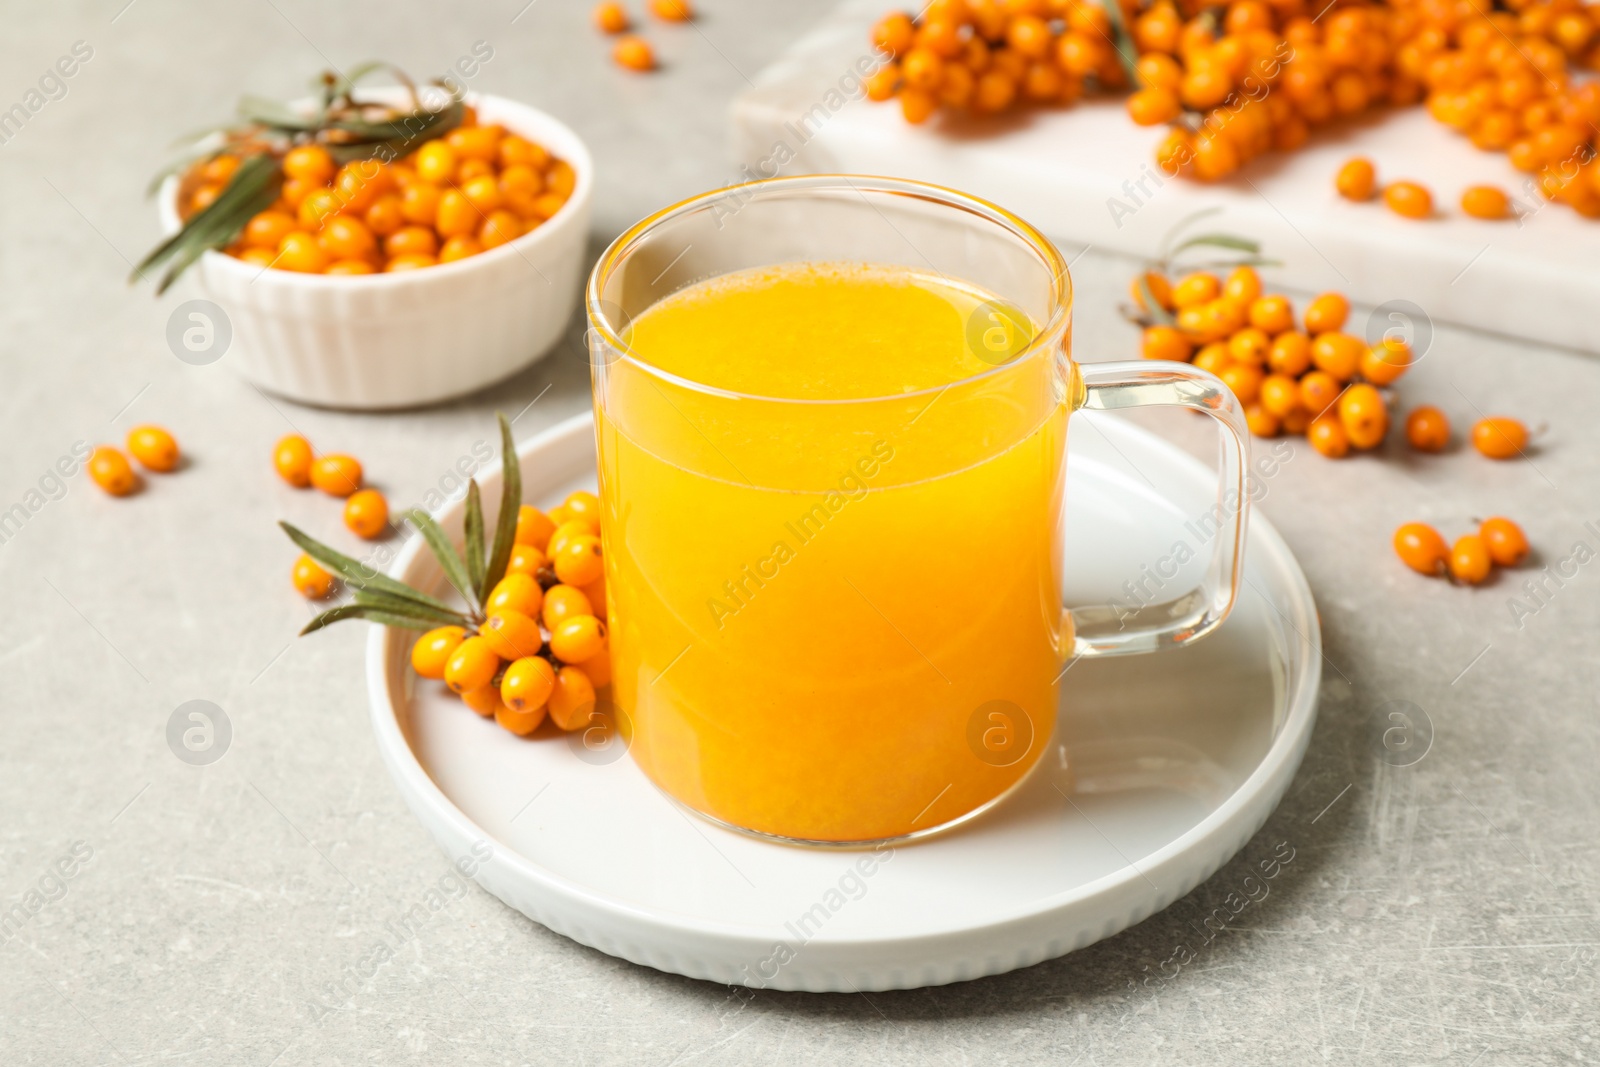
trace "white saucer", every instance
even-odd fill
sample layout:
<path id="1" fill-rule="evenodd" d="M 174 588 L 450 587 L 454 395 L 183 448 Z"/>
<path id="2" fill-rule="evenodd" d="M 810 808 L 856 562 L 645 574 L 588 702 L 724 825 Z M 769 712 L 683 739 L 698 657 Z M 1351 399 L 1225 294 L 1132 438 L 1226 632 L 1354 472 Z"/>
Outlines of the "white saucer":
<path id="1" fill-rule="evenodd" d="M 379 748 L 409 806 L 452 859 L 507 904 L 556 932 L 612 955 L 684 976 L 782 989 L 844 992 L 936 985 L 998 973 L 1066 954 L 1135 924 L 1188 892 L 1240 850 L 1277 804 L 1302 759 L 1314 722 L 1322 651 L 1315 607 L 1302 572 L 1275 529 L 1253 516 L 1243 593 L 1236 611 L 1214 635 L 1185 650 L 1073 664 L 1063 680 L 1063 709 L 1054 746 L 1022 788 L 996 809 L 946 835 L 880 854 L 785 847 L 729 832 L 688 814 L 655 790 L 616 744 L 596 752 L 547 725 L 526 741 L 471 713 L 435 683 L 417 681 L 406 666 L 409 635 L 374 626 L 367 655 L 372 714 Z M 1182 539 L 1198 558 L 1163 587 L 1162 600 L 1193 584 L 1209 550 L 1201 521 L 1215 491 L 1215 475 L 1185 453 L 1114 416 L 1080 411 L 1072 420 L 1068 491 L 1067 570 L 1069 603 L 1105 603 L 1128 581 L 1163 570 Z M 526 501 L 552 504 L 595 481 L 592 421 L 583 415 L 519 446 Z M 441 577 L 415 538 L 390 573 L 426 587 Z M 498 501 L 498 469 L 482 478 L 485 502 Z M 459 538 L 459 502 L 441 520 Z"/>

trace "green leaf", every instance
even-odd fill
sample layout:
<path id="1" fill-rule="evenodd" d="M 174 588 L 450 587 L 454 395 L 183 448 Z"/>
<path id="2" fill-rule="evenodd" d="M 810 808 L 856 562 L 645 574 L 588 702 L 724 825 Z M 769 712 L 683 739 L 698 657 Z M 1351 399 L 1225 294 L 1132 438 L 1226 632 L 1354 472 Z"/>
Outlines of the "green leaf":
<path id="1" fill-rule="evenodd" d="M 300 632 L 301 637 L 346 619 L 362 619 L 396 628 L 416 630 L 428 630 L 434 628 L 432 623 L 415 617 L 395 614 L 370 605 L 360 604 L 345 604 L 321 613 L 312 619 Z"/>
<path id="2" fill-rule="evenodd" d="M 1138 288 L 1145 311 L 1157 324 L 1172 325 L 1175 321 L 1174 316 L 1155 298 L 1148 281 L 1149 271 L 1141 271 L 1138 281 Z"/>
<path id="3" fill-rule="evenodd" d="M 1157 263 L 1164 264 L 1172 257 L 1172 244 L 1183 231 L 1200 219 L 1220 213 L 1224 209 L 1219 206 L 1200 210 L 1186 217 L 1173 226 L 1164 237 L 1161 244 L 1161 254 Z"/>
<path id="4" fill-rule="evenodd" d="M 1112 31 L 1113 42 L 1118 59 L 1130 84 L 1135 90 L 1142 87 L 1137 72 L 1138 51 L 1126 24 L 1118 0 L 1101 0 L 1101 4 L 1107 12 Z"/>
<path id="5" fill-rule="evenodd" d="M 412 509 L 406 514 L 418 528 L 449 581 L 469 604 L 476 606 L 479 601 L 469 573 L 461 556 L 432 516 L 420 509 Z"/>
<path id="6" fill-rule="evenodd" d="M 486 569 L 484 551 L 484 530 L 480 491 L 475 479 L 469 479 L 464 523 L 465 541 L 464 549 L 468 574 L 476 594 L 475 602 L 481 606 L 486 604 L 490 590 L 484 584 Z"/>
<path id="7" fill-rule="evenodd" d="M 194 215 L 174 234 L 159 245 L 135 267 L 130 281 L 140 280 L 151 269 L 170 260 L 175 261 L 158 286 L 157 293 L 163 292 L 180 273 L 206 250 L 225 247 L 235 239 L 253 215 L 266 208 L 277 198 L 282 183 L 282 172 L 277 160 L 270 155 L 256 154 L 244 160 L 225 189 L 212 204 Z"/>
<path id="8" fill-rule="evenodd" d="M 1260 243 L 1254 240 L 1224 233 L 1208 233 L 1187 239 L 1175 247 L 1171 254 L 1175 256 L 1186 249 L 1199 246 L 1221 247 L 1248 253 L 1254 255 L 1260 252 Z"/>
<path id="9" fill-rule="evenodd" d="M 475 626 L 474 621 L 461 613 L 441 610 L 378 590 L 367 589 L 356 591 L 354 598 L 356 603 L 376 608 L 390 613 L 428 621 L 438 625 L 455 625 L 470 629 Z"/>
<path id="10" fill-rule="evenodd" d="M 317 541 L 289 523 L 280 521 L 279 525 L 298 546 L 315 560 L 327 567 L 356 589 L 386 593 L 425 606 L 453 613 L 449 605 L 414 589 L 380 572 Z"/>
<path id="11" fill-rule="evenodd" d="M 319 110 L 307 115 L 277 101 L 252 95 L 245 95 L 240 98 L 237 109 L 240 116 L 248 121 L 275 128 L 298 132 L 313 132 L 323 127 L 326 120 L 326 111 Z"/>
<path id="12" fill-rule="evenodd" d="M 502 494 L 493 543 L 484 578 L 485 588 L 492 590 L 504 576 L 513 550 L 516 530 L 522 499 L 520 464 L 509 423 L 504 414 L 497 412 L 502 444 Z"/>

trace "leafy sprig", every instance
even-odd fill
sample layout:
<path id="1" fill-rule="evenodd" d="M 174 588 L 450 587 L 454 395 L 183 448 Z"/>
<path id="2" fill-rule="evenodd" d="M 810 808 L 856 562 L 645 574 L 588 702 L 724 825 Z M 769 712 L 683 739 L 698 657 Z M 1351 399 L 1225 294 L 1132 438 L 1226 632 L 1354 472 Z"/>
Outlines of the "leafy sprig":
<path id="1" fill-rule="evenodd" d="M 1123 316 L 1142 326 L 1175 324 L 1175 317 L 1155 298 L 1147 279 L 1152 272 L 1170 277 L 1198 270 L 1229 269 L 1244 266 L 1279 266 L 1280 261 L 1261 255 L 1261 243 L 1254 239 L 1224 232 L 1206 232 L 1185 236 L 1185 231 L 1200 220 L 1221 213 L 1221 206 L 1195 212 L 1174 225 L 1163 238 L 1156 256 L 1146 262 L 1135 283 L 1142 307 L 1122 306 Z M 1194 249 L 1226 249 L 1240 254 L 1202 260 L 1181 262 L 1184 253 Z"/>
<path id="2" fill-rule="evenodd" d="M 197 131 L 178 142 L 185 150 L 155 177 L 146 193 L 152 196 L 169 177 L 186 173 L 222 155 L 237 155 L 242 162 L 215 202 L 186 219 L 180 229 L 136 266 L 129 281 L 141 280 L 154 267 L 171 264 L 156 286 L 163 293 L 182 272 L 206 251 L 225 248 L 240 236 L 249 219 L 276 201 L 283 182 L 282 159 L 291 148 L 307 144 L 321 144 L 338 165 L 366 159 L 392 160 L 460 125 L 466 109 L 452 92 L 448 103 L 435 109 L 425 106 L 414 82 L 400 69 L 380 60 L 354 66 L 348 74 L 325 72 L 312 81 L 320 103 L 308 112 L 271 99 L 245 94 L 237 104 L 240 121 Z M 409 108 L 356 99 L 356 82 L 377 71 L 387 71 L 409 91 Z"/>

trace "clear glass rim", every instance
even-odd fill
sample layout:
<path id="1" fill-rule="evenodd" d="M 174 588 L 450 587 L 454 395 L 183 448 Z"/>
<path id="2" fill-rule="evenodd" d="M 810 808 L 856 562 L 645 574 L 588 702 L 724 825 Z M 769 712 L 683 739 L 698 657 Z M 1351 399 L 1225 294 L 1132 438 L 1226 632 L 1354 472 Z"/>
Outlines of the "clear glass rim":
<path id="1" fill-rule="evenodd" d="M 586 315 L 597 338 L 614 352 L 617 358 L 660 380 L 689 391 L 729 399 L 805 405 L 849 405 L 906 400 L 943 393 L 953 387 L 971 385 L 1022 366 L 1047 351 L 1061 333 L 1071 309 L 1072 289 L 1067 262 L 1053 244 L 1028 222 L 987 200 L 931 183 L 873 175 L 823 174 L 765 179 L 728 186 L 693 196 L 649 215 L 619 235 L 599 258 L 586 286 Z M 660 228 L 715 201 L 739 194 L 752 195 L 766 188 L 800 191 L 855 192 L 863 197 L 870 192 L 909 196 L 975 215 L 1012 233 L 1030 247 L 1050 276 L 1050 313 L 1029 345 L 1014 358 L 982 372 L 941 385 L 887 396 L 814 399 L 741 393 L 685 378 L 653 365 L 625 344 L 605 310 L 601 290 L 621 261 L 640 241 Z"/>

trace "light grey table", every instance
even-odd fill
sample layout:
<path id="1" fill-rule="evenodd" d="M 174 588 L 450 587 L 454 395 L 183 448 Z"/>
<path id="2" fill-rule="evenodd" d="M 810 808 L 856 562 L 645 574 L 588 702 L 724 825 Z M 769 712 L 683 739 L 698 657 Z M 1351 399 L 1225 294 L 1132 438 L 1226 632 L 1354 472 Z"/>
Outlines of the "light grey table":
<path id="1" fill-rule="evenodd" d="M 271 442 L 293 423 L 321 445 L 356 452 L 394 501 L 415 500 L 508 409 L 526 435 L 584 408 L 589 398 L 577 327 L 549 359 L 482 397 L 406 416 L 350 416 L 266 402 L 227 368 L 181 365 L 164 344 L 165 319 L 182 294 L 157 299 L 123 280 L 157 230 L 140 190 L 171 136 L 217 120 L 241 91 L 293 96 L 315 70 L 380 55 L 427 76 L 486 40 L 495 54 L 471 85 L 547 107 L 587 137 L 599 164 L 596 243 L 659 205 L 732 179 L 725 110 L 733 94 L 823 10 L 809 5 L 708 0 L 696 27 L 650 28 L 668 69 L 647 79 L 614 70 L 577 0 L 421 5 L 254 0 L 236 6 L 109 0 L 10 6 L 0 40 L 0 108 L 8 107 L 79 40 L 94 53 L 0 150 L 0 511 L 22 501 L 75 442 L 117 441 L 135 421 L 162 422 L 178 435 L 192 463 L 131 500 L 111 500 L 75 474 L 0 549 L 0 906 L 26 905 L 0 924 L 0 1060 L 7 1064 L 692 1063 L 1569 1063 L 1599 1058 L 1600 849 L 1596 849 L 1600 563 L 1573 563 L 1532 614 L 1511 612 L 1525 579 L 1600 541 L 1600 445 L 1593 421 L 1600 361 L 1445 328 L 1401 390 L 1407 402 L 1437 401 L 1462 423 L 1481 407 L 1550 424 L 1531 461 L 1492 465 L 1467 452 L 1326 462 L 1300 444 L 1260 505 L 1297 551 L 1321 605 L 1327 661 L 1312 751 L 1280 810 L 1236 861 L 1165 913 L 1073 956 L 988 981 L 872 997 L 757 993 L 753 998 L 613 960 L 544 931 L 474 887 L 460 893 L 370 978 L 356 974 L 369 945 L 446 874 L 447 864 L 402 806 L 368 739 L 360 626 L 293 642 L 307 609 L 286 587 L 292 553 L 274 519 L 335 531 L 333 504 L 279 487 L 266 464 Z M 1418 517 L 1456 531 L 1494 511 L 1522 519 L 1540 555 L 1528 570 L 1467 591 L 1403 572 L 1387 546 L 1394 525 Z M 1077 348 L 1088 359 L 1129 355 L 1137 335 L 1114 314 L 1130 264 L 1091 253 L 1078 263 Z M 234 729 L 227 756 L 203 770 L 180 763 L 165 742 L 169 714 L 190 698 L 221 704 Z M 1279 840 L 1298 855 L 1269 898 L 1202 947 L 1193 928 Z M 1374 754 L 1380 707 L 1412 700 L 1432 722 L 1432 749 L 1412 767 L 1390 767 Z M 1207 457 L 1209 429 L 1172 419 L 1158 428 Z M 1158 968 L 1183 943 L 1197 955 L 1173 977 Z"/>

